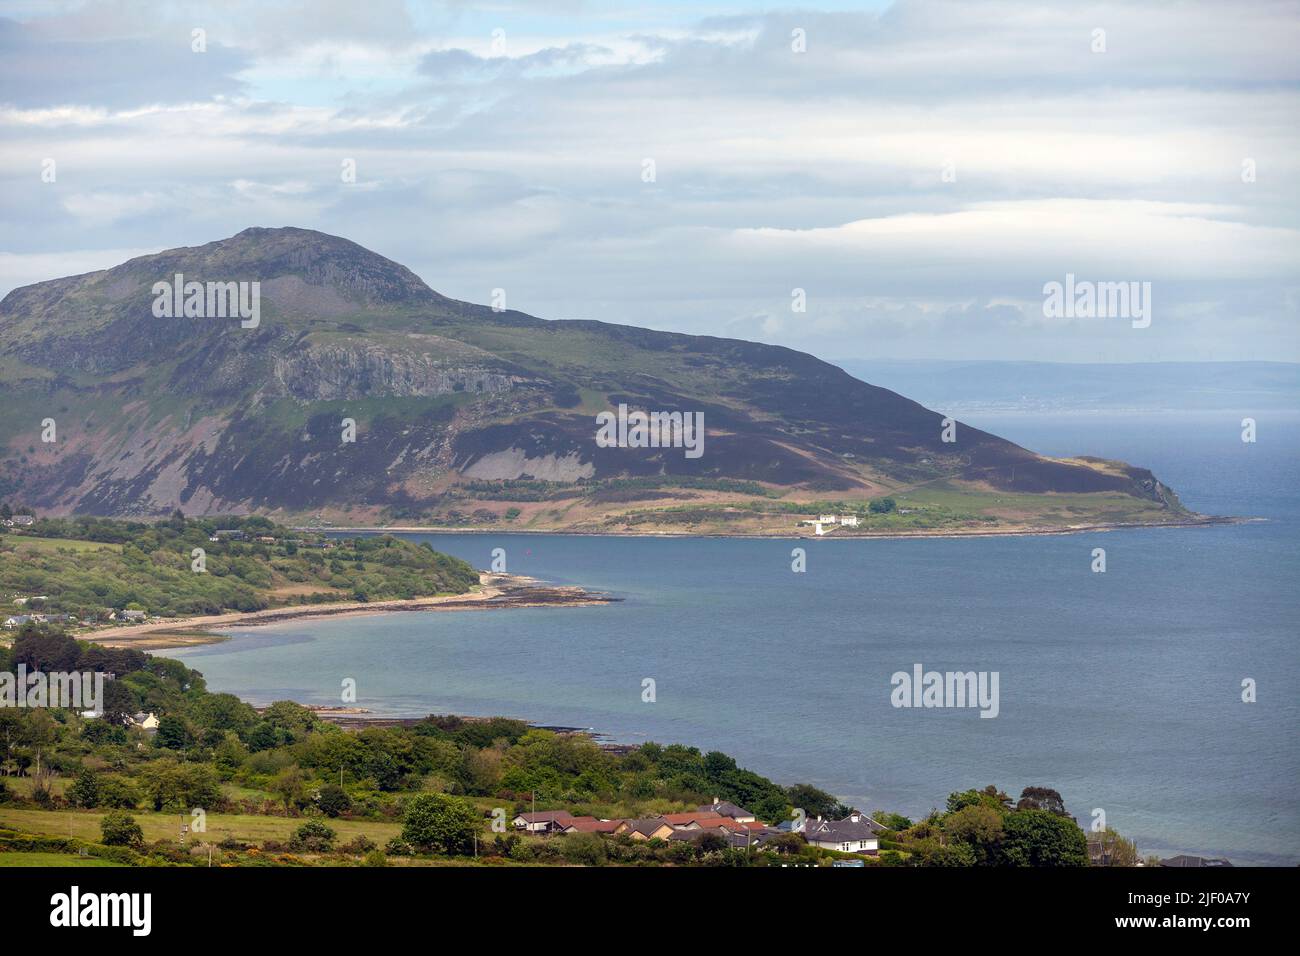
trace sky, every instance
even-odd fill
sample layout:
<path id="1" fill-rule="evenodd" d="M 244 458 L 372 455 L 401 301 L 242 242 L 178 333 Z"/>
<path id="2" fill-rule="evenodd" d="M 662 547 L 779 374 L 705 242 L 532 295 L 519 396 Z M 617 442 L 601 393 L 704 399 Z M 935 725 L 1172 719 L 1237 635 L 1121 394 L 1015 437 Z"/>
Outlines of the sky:
<path id="1" fill-rule="evenodd" d="M 220 2 L 0 2 L 0 294 L 27 283 L 112 266 L 134 255 L 225 238 L 249 226 L 303 226 L 346 237 L 410 267 L 441 294 L 485 304 L 501 288 L 507 307 L 547 318 L 593 319 L 781 344 L 835 359 L 1007 359 L 1053 361 L 1300 360 L 1300 3 L 1269 0 L 1099 3 L 954 0 L 763 5 L 734 0 L 448 2 L 252 0 Z M 1048 314 L 1044 286 L 1075 281 L 1150 283 L 1150 320 Z"/>

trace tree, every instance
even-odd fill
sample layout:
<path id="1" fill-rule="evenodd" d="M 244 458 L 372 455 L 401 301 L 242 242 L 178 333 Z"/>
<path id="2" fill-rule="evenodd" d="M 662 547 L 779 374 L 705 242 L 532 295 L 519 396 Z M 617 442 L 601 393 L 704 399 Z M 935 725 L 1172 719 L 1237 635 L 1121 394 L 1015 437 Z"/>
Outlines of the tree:
<path id="1" fill-rule="evenodd" d="M 304 776 L 300 768 L 295 765 L 281 770 L 271 781 L 269 789 L 283 800 L 286 809 L 292 809 L 295 805 L 300 807 L 306 804 Z"/>
<path id="2" fill-rule="evenodd" d="M 879 499 L 874 499 L 869 502 L 869 510 L 873 513 L 882 514 L 892 512 L 896 510 L 896 504 L 895 500 L 889 497 Z"/>
<path id="3" fill-rule="evenodd" d="M 991 864 L 996 857 L 997 848 L 1004 832 L 1003 815 L 992 807 L 980 804 L 972 804 L 946 816 L 943 821 L 944 830 L 954 843 L 969 845 L 973 849 L 975 863 L 982 865 Z"/>
<path id="4" fill-rule="evenodd" d="M 1085 833 L 1070 819 L 1041 809 L 1024 809 L 1008 814 L 1004 822 L 1004 835 L 999 855 L 999 863 L 1014 866 L 1086 866 L 1088 862 Z"/>
<path id="5" fill-rule="evenodd" d="M 1061 816 L 1069 816 L 1061 796 L 1055 789 L 1041 787 L 1028 787 L 1023 790 L 1017 806 L 1017 810 L 1032 809 L 1043 810 Z"/>
<path id="6" fill-rule="evenodd" d="M 58 672 L 69 672 L 76 671 L 82 655 L 82 645 L 74 637 L 45 625 L 39 625 L 29 622 L 20 628 L 12 648 L 13 665 L 24 664 L 29 671 Z"/>
<path id="7" fill-rule="evenodd" d="M 456 854 L 473 850 L 474 836 L 481 828 L 481 819 L 476 809 L 466 801 L 442 794 L 432 793 L 420 793 L 407 802 L 402 833 L 403 841 L 420 850 Z"/>
<path id="8" fill-rule="evenodd" d="M 331 783 L 321 788 L 318 806 L 328 817 L 334 818 L 351 809 L 351 800 L 346 792 L 339 785 Z"/>
<path id="9" fill-rule="evenodd" d="M 1112 829 L 1107 828 L 1094 835 L 1101 844 L 1101 859 L 1098 865 L 1116 867 L 1129 867 L 1136 866 L 1140 858 L 1135 844 Z"/>
<path id="10" fill-rule="evenodd" d="M 131 815 L 121 810 L 111 810 L 101 819 L 101 838 L 104 845 L 117 846 L 140 847 L 143 843 L 143 835 L 142 830 Z"/>
<path id="11" fill-rule="evenodd" d="M 790 804 L 796 808 L 802 809 L 809 818 L 823 817 L 829 819 L 842 819 L 848 815 L 850 809 L 842 804 L 831 794 L 809 784 L 795 784 L 786 791 Z"/>
<path id="12" fill-rule="evenodd" d="M 91 809 L 98 806 L 100 798 L 98 780 L 95 774 L 88 768 L 83 768 L 72 785 L 67 792 L 67 797 L 74 806 L 85 809 Z"/>
<path id="13" fill-rule="evenodd" d="M 607 850 L 604 839 L 595 833 L 575 833 L 564 837 L 561 851 L 568 862 L 585 866 L 601 866 L 606 862 Z"/>
<path id="14" fill-rule="evenodd" d="M 155 747 L 177 750 L 184 750 L 189 744 L 191 739 L 189 731 L 184 720 L 177 715 L 165 715 L 160 718 L 154 741 Z"/>
<path id="15" fill-rule="evenodd" d="M 327 852 L 332 849 L 336 834 L 334 830 L 319 821 L 309 821 L 297 828 L 291 840 L 292 847 L 296 850 L 311 852 Z"/>

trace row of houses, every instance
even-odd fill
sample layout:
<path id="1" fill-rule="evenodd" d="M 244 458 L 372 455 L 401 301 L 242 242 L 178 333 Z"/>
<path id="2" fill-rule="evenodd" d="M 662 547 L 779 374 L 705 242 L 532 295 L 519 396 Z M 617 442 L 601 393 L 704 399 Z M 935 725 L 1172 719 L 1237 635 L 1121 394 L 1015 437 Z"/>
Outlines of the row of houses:
<path id="1" fill-rule="evenodd" d="M 75 625 L 92 622 L 89 618 L 84 622 L 76 616 L 64 613 L 32 613 L 7 616 L 0 623 L 6 629 L 17 629 L 28 623 Z M 100 616 L 103 621 L 121 621 L 137 623 L 147 620 L 149 614 L 142 610 L 129 609 L 122 611 L 110 611 L 105 615 Z"/>
<path id="2" fill-rule="evenodd" d="M 667 814 L 649 818 L 608 820 L 572 815 L 562 809 L 517 814 L 512 823 L 517 830 L 535 834 L 597 833 L 611 835 L 626 835 L 633 840 L 695 841 L 704 833 L 715 833 L 733 847 L 756 847 L 786 833 L 797 833 L 809 844 L 825 849 L 849 853 L 876 854 L 879 848 L 878 835 L 884 828 L 865 814 L 854 811 L 842 820 L 804 819 L 787 822 L 775 827 L 760 823 L 752 813 L 732 803 L 716 798 L 711 804 L 698 807 L 695 811 Z"/>
<path id="3" fill-rule="evenodd" d="M 0 521 L 5 527 L 22 527 L 34 525 L 36 518 L 31 515 L 21 514 L 23 515 L 14 515 L 11 517 Z"/>
<path id="4" fill-rule="evenodd" d="M 48 614 L 34 613 L 9 616 L 3 620 L 3 627 L 7 629 L 14 629 L 19 628 L 28 623 L 44 623 L 75 624 L 79 623 L 79 618 L 69 614 Z"/>

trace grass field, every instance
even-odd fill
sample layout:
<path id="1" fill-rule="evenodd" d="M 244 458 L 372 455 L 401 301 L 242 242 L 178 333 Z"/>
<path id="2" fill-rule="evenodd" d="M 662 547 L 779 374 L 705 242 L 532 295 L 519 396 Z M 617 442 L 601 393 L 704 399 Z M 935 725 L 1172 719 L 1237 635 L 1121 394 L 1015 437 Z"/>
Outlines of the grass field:
<path id="1" fill-rule="evenodd" d="M 27 551 L 34 552 L 54 552 L 60 549 L 67 549 L 77 552 L 104 550 L 121 553 L 122 545 L 78 539 L 44 538 L 15 534 L 8 534 L 0 538 L 0 542 L 14 545 L 19 552 Z"/>
<path id="2" fill-rule="evenodd" d="M 28 833 L 60 837 L 73 837 L 92 842 L 100 841 L 100 812 L 48 811 L 0 807 L 0 826 Z M 253 815 L 209 814 L 206 819 L 206 833 L 191 834 L 189 840 L 196 842 L 219 842 L 228 837 L 258 843 L 267 840 L 288 840 L 296 829 L 305 822 L 306 818 L 287 818 Z M 337 832 L 337 843 L 344 844 L 363 834 L 381 847 L 400 834 L 402 824 L 370 821 L 326 820 L 327 825 Z M 132 815 L 141 827 L 146 841 L 179 838 L 180 816 L 173 814 L 133 811 Z"/>
<path id="3" fill-rule="evenodd" d="M 116 867 L 124 865 L 109 860 L 92 857 L 82 857 L 77 855 L 46 852 L 0 852 L 0 868 L 41 867 Z"/>

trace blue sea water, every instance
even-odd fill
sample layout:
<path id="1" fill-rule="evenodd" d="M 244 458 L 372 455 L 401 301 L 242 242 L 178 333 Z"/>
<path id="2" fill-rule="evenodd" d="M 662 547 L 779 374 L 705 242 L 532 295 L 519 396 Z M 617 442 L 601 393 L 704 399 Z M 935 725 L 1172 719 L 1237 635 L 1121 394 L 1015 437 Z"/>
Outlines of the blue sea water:
<path id="1" fill-rule="evenodd" d="M 1014 795 L 1030 784 L 1057 788 L 1083 825 L 1099 810 L 1144 853 L 1226 856 L 1239 865 L 1300 863 L 1300 750 L 1297 746 L 1300 612 L 1300 419 L 1260 419 L 1257 443 L 1240 442 L 1240 414 L 1192 417 L 982 417 L 970 422 L 1049 455 L 1094 454 L 1149 466 L 1196 511 L 1267 518 L 1247 524 L 1062 536 L 863 541 L 616 538 L 526 535 L 415 535 L 482 568 L 502 546 L 512 572 L 609 591 L 625 600 L 612 606 L 376 616 L 301 622 L 237 631 L 230 642 L 170 653 L 206 674 L 209 686 L 261 703 L 283 698 L 337 705 L 341 680 L 355 678 L 360 704 L 382 714 L 506 714 L 545 724 L 591 727 L 615 740 L 677 742 L 729 752 L 744 765 L 784 783 L 812 782 L 861 807 L 922 815 L 955 790 L 994 784 Z M 920 663 L 927 669 L 999 672 L 1000 714 L 983 720 L 975 709 L 906 709 L 890 705 L 891 675 Z M 791 572 L 791 548 L 807 549 L 807 573 Z M 1090 571 L 1094 547 L 1107 549 L 1107 573 Z M 1257 681 L 1257 703 L 1242 702 L 1244 678 Z M 644 678 L 655 680 L 656 702 L 642 701 Z"/>

